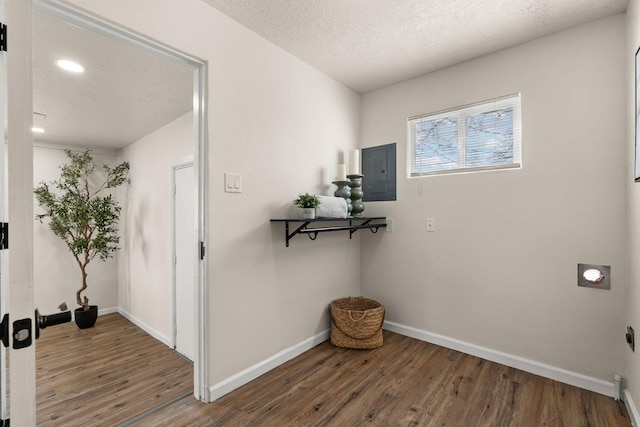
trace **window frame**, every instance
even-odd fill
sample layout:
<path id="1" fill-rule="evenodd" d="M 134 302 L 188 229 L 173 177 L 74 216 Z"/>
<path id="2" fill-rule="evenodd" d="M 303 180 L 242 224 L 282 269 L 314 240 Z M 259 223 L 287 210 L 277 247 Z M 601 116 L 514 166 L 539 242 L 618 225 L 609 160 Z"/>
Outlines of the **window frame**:
<path id="1" fill-rule="evenodd" d="M 407 178 L 418 178 L 423 176 L 444 175 L 487 171 L 521 169 L 522 165 L 521 110 L 521 95 L 518 93 L 436 112 L 409 117 L 407 121 Z M 513 161 L 509 163 L 466 167 L 466 118 L 475 114 L 490 112 L 495 110 L 512 107 L 513 123 Z M 457 116 L 457 148 L 458 160 L 457 167 L 426 172 L 416 172 L 416 142 L 415 127 L 417 123 L 435 120 L 453 116 Z"/>

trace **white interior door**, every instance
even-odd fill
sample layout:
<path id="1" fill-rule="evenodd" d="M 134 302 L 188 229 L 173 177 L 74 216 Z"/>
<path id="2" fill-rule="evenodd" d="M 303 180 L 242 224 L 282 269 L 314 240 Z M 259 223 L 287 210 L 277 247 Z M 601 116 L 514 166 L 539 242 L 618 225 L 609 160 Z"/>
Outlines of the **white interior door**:
<path id="1" fill-rule="evenodd" d="M 3 46 L 0 50 L 0 139 L 1 143 L 0 150 L 0 223 L 6 223 L 8 219 L 7 216 L 7 195 L 6 186 L 7 180 L 6 157 L 7 140 L 6 135 L 6 125 L 7 101 L 6 90 L 7 86 L 6 75 L 6 54 Z M 0 241 L 0 318 L 8 311 L 7 302 L 7 270 L 8 264 L 7 251 L 3 249 L 3 245 Z M 0 345 L 0 371 L 2 374 L 0 377 L 0 420 L 4 420 L 9 418 L 7 407 L 7 399 L 6 358 L 6 351 L 4 346 Z M 0 0 L 0 33 L 3 38 L 6 34 L 6 30 L 4 16 L 4 6 L 2 0 Z"/>
<path id="2" fill-rule="evenodd" d="M 9 328 L 9 382 L 10 396 L 8 415 L 12 425 L 25 426 L 36 426 L 35 397 L 35 355 L 33 281 L 33 157 L 31 128 L 32 116 L 32 90 L 31 1 L 0 0 L 0 7 L 4 12 L 7 30 L 6 74 L 7 90 L 5 99 L 7 116 L 6 137 L 6 169 L 1 171 L 6 191 L 2 200 L 9 225 L 9 249 L 5 251 L 2 269 L 4 278 L 0 284 L 3 288 L 1 294 L 10 317 Z M 3 137 L 2 151 L 4 155 L 5 146 Z"/>
<path id="3" fill-rule="evenodd" d="M 176 351 L 193 361 L 195 354 L 196 324 L 196 272 L 198 260 L 197 251 L 198 246 L 196 213 L 197 214 L 195 181 L 193 163 L 174 167 L 174 170 L 174 261 L 175 265 L 174 300 L 175 326 L 174 331 Z"/>

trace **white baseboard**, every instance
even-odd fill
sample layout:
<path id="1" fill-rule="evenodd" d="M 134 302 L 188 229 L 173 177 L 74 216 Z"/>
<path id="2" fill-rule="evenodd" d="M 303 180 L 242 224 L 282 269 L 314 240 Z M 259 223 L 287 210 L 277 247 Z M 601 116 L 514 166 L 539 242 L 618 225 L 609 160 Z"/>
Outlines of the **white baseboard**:
<path id="1" fill-rule="evenodd" d="M 326 330 L 306 339 L 299 343 L 287 348 L 272 356 L 216 384 L 210 386 L 210 399 L 213 401 L 257 378 L 267 372 L 298 356 L 308 350 L 329 339 L 330 329 Z"/>
<path id="2" fill-rule="evenodd" d="M 119 308 L 115 307 L 110 307 L 112 308 L 100 309 L 98 311 L 98 316 L 100 316 L 117 312 L 119 312 Z"/>
<path id="3" fill-rule="evenodd" d="M 120 309 L 116 307 L 112 307 L 110 308 L 102 309 L 98 309 L 98 316 L 100 316 L 116 312 L 120 311 L 118 310 Z M 74 313 L 75 309 L 70 309 L 71 312 Z"/>
<path id="4" fill-rule="evenodd" d="M 591 377 L 517 356 L 505 353 L 434 333 L 406 326 L 385 320 L 383 328 L 396 333 L 458 351 L 558 381 L 614 398 L 614 383 Z M 329 339 L 330 330 L 328 329 L 283 350 L 276 354 L 210 387 L 209 394 L 211 402 L 257 378 L 267 372 L 294 358 Z M 142 322 L 120 307 L 99 310 L 99 315 L 117 312 L 143 330 L 169 347 L 173 347 L 171 340 Z M 634 403 L 629 392 L 625 389 L 623 393 L 623 399 L 634 427 L 640 427 L 640 413 Z"/>
<path id="5" fill-rule="evenodd" d="M 159 332 L 151 328 L 140 320 L 133 316 L 122 308 L 118 307 L 117 309 L 113 309 L 112 313 L 116 311 L 124 317 L 153 337 L 166 345 L 171 348 L 174 348 L 171 340 Z M 111 310 L 110 308 L 105 310 Z M 99 313 L 102 314 L 101 310 Z"/>
<path id="6" fill-rule="evenodd" d="M 614 398 L 614 383 L 559 368 L 532 360 L 509 354 L 430 332 L 402 325 L 392 322 L 385 321 L 383 328 L 387 330 L 461 352 L 528 372 L 608 396 Z"/>
<path id="7" fill-rule="evenodd" d="M 624 402 L 626 407 L 633 426 L 636 427 L 640 427 L 640 414 L 631 397 L 630 393 L 625 389 L 623 393 Z"/>

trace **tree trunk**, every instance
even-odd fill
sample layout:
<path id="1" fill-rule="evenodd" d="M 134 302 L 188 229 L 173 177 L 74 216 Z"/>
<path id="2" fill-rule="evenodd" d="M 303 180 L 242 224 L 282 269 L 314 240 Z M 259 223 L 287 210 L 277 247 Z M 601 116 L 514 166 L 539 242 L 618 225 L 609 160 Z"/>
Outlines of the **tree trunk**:
<path id="1" fill-rule="evenodd" d="M 87 279 L 86 264 L 83 265 L 81 265 L 82 279 L 82 287 L 78 290 L 76 295 L 77 297 L 77 304 L 83 307 L 86 312 L 90 309 L 88 297 L 84 296 L 84 300 L 82 299 L 81 294 L 87 287 Z"/>

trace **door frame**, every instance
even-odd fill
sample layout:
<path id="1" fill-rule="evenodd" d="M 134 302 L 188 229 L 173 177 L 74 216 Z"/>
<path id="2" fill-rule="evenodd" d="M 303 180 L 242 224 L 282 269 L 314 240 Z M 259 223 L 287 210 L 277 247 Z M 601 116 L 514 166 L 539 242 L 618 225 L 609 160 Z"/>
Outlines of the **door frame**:
<path id="1" fill-rule="evenodd" d="M 195 177 L 195 167 L 192 155 L 173 162 L 171 167 L 172 179 L 172 199 L 171 221 L 172 227 L 172 254 L 175 258 L 177 250 L 176 227 L 176 210 L 177 206 L 176 199 L 177 191 L 176 174 L 177 170 L 190 167 L 194 168 L 194 179 Z M 177 261 L 174 257 L 172 264 L 172 345 L 177 351 L 177 339 L 178 333 L 177 322 L 178 318 L 177 301 Z M 193 304 L 194 310 L 197 303 L 195 297 L 198 292 L 194 292 L 194 299 Z"/>
<path id="2" fill-rule="evenodd" d="M 197 273 L 196 297 L 197 301 L 196 310 L 197 334 L 195 342 L 194 369 L 194 396 L 204 402 L 210 402 L 210 378 L 209 303 L 207 279 L 207 264 L 204 250 L 208 243 L 207 221 L 208 215 L 207 192 L 207 131 L 206 88 L 207 62 L 175 50 L 167 46 L 89 14 L 54 0 L 31 0 L 34 10 L 137 48 L 141 50 L 187 67 L 193 71 L 193 83 L 194 174 L 197 178 L 197 235 L 201 247 Z"/>

